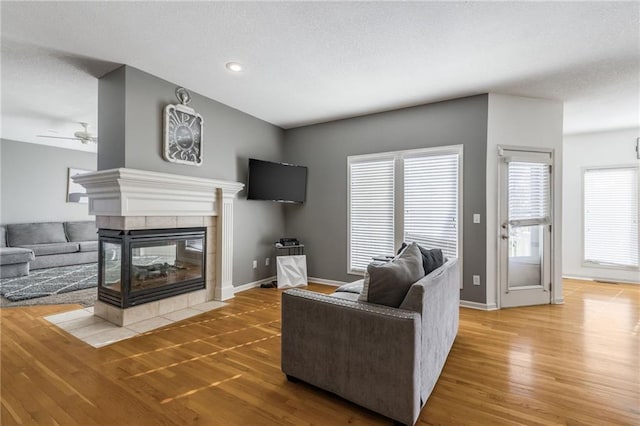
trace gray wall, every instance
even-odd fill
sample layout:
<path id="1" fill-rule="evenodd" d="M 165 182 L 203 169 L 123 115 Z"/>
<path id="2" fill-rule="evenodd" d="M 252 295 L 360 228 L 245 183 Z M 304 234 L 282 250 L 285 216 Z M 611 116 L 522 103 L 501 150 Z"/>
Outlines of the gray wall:
<path id="1" fill-rule="evenodd" d="M 104 161 L 100 160 L 99 170 L 122 167 L 200 177 L 228 180 L 246 183 L 248 158 L 254 157 L 266 160 L 278 161 L 282 159 L 283 133 L 282 129 L 220 103 L 193 92 L 190 106 L 204 117 L 204 131 L 203 164 L 199 167 L 166 162 L 162 157 L 163 110 L 166 105 L 178 103 L 174 91 L 180 84 L 166 81 L 129 66 L 124 66 L 103 77 L 99 85 L 99 113 L 100 157 L 106 152 Z M 241 191 L 235 204 L 234 219 L 234 259 L 233 282 L 236 286 L 268 277 L 275 274 L 272 243 L 283 235 L 285 229 L 282 205 L 261 201 L 246 200 L 246 191 Z M 265 267 L 265 257 L 271 257 L 271 266 Z M 258 260 L 258 269 L 252 269 L 253 259 Z M 124 121 L 119 114 L 106 111 L 124 111 Z M 124 122 L 124 145 L 122 142 L 122 122 Z"/>
<path id="2" fill-rule="evenodd" d="M 69 167 L 91 170 L 96 170 L 97 154 L 9 140 L 2 139 L 0 143 L 1 161 L 1 205 L 0 220 L 3 224 L 14 223 L 79 220 L 93 220 L 94 216 L 88 216 L 88 204 L 70 203 L 66 202 Z"/>
<path id="3" fill-rule="evenodd" d="M 114 168 L 123 167 L 125 160 L 125 114 L 126 110 L 125 97 L 125 73 L 126 67 L 123 66 L 107 74 L 98 80 L 98 134 L 101 142 L 98 145 L 98 170 L 106 170 Z"/>
<path id="4" fill-rule="evenodd" d="M 288 130 L 285 132 L 284 161 L 309 167 L 307 201 L 303 206 L 286 206 L 286 235 L 298 237 L 305 243 L 309 276 L 344 281 L 355 281 L 358 277 L 347 273 L 347 156 L 428 147 L 464 144 L 463 194 L 464 286 L 460 296 L 464 300 L 484 303 L 486 299 L 485 279 L 480 286 L 472 286 L 472 275 L 476 274 L 485 277 L 486 233 L 484 221 L 486 181 L 487 113 L 487 95 L 476 96 Z M 483 224 L 472 224 L 472 213 L 482 213 Z"/>

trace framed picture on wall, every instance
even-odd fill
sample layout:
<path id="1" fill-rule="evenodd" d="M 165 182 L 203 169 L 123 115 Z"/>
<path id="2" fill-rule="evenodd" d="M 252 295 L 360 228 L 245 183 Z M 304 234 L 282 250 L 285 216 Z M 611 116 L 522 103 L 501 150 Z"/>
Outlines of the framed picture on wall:
<path id="1" fill-rule="evenodd" d="M 88 197 L 86 193 L 86 189 L 82 186 L 72 181 L 72 177 L 83 174 L 92 172 L 88 170 L 73 168 L 69 167 L 68 169 L 67 202 L 72 203 L 77 203 L 88 204 Z"/>

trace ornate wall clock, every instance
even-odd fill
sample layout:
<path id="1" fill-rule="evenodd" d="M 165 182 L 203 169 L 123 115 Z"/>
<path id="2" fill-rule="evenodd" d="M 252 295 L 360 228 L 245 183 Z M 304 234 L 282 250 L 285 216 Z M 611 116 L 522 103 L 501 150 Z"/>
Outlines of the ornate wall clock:
<path id="1" fill-rule="evenodd" d="M 163 154 L 166 161 L 183 164 L 201 166 L 203 159 L 203 117 L 193 109 L 187 106 L 191 99 L 189 92 L 185 89 L 181 87 L 176 89 L 176 95 L 181 104 L 170 104 L 165 107 L 164 114 L 164 150 Z"/>

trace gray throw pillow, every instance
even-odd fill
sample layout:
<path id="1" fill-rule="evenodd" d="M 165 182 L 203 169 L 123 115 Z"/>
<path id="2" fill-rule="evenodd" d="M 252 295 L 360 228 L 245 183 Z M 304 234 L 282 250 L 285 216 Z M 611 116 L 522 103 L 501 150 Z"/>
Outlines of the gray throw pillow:
<path id="1" fill-rule="evenodd" d="M 399 255 L 389 262 L 380 264 L 373 263 L 368 265 L 365 276 L 363 290 L 358 300 L 393 307 L 399 307 L 406 295 L 411 285 L 420 279 L 424 276 L 424 270 L 422 264 L 422 256 L 416 243 L 412 243 Z"/>
<path id="2" fill-rule="evenodd" d="M 418 244 L 423 260 L 423 267 L 426 275 L 427 275 L 444 264 L 446 260 L 445 259 L 441 249 L 427 249 L 419 245 Z M 404 241 L 401 247 L 398 252 L 398 255 L 407 245 Z"/>

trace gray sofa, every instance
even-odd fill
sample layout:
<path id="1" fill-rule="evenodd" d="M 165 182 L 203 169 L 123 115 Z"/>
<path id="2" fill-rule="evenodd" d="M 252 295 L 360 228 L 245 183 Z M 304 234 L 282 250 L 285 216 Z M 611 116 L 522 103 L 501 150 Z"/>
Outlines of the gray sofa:
<path id="1" fill-rule="evenodd" d="M 56 222 L 13 224 L 4 225 L 0 227 L 0 277 L 5 278 L 28 275 L 30 270 L 60 266 L 97 262 L 98 240 L 97 231 L 94 221 L 81 221 L 77 222 Z"/>
<path id="2" fill-rule="evenodd" d="M 412 285 L 399 308 L 395 308 L 356 301 L 362 286 L 361 281 L 342 288 L 331 296 L 299 289 L 287 290 L 282 296 L 282 370 L 290 380 L 302 380 L 390 418 L 401 424 L 414 425 L 437 381 L 457 333 L 459 317 L 459 287 L 460 271 L 457 259 L 448 259 L 446 263 Z"/>

